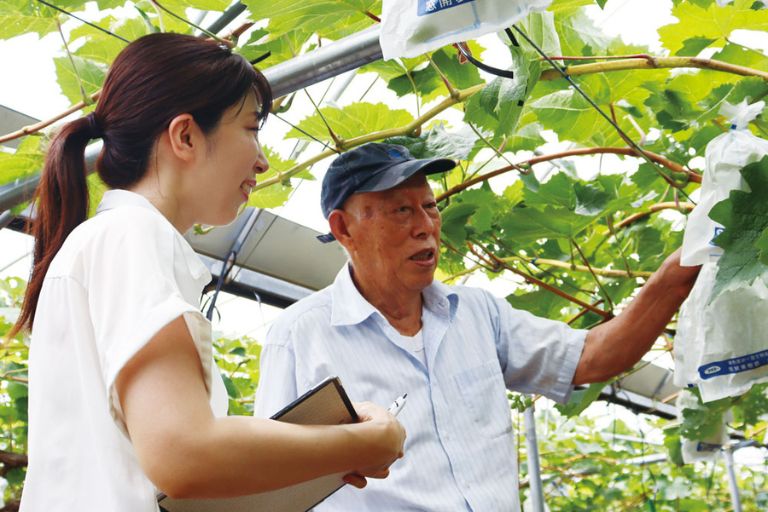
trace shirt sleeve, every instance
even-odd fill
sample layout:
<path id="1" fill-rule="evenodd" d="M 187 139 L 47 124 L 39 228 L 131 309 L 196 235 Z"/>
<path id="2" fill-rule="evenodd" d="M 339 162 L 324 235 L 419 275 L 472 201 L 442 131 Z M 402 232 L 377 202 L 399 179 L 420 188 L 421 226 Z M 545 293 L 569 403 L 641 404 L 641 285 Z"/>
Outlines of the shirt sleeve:
<path id="1" fill-rule="evenodd" d="M 114 384 L 119 373 L 129 360 L 154 337 L 158 331 L 179 317 L 183 317 L 199 354 L 204 371 L 206 388 L 211 391 L 212 352 L 210 323 L 203 317 L 195 306 L 184 299 L 174 269 L 174 229 L 152 211 L 132 209 L 131 216 L 121 212 L 110 226 L 109 232 L 98 238 L 91 246 L 88 261 L 88 302 L 100 364 L 110 404 L 110 411 L 121 429 L 125 429 L 123 414 Z"/>
<path id="2" fill-rule="evenodd" d="M 560 403 L 566 403 L 573 388 L 572 381 L 582 352 L 587 331 L 574 329 L 562 322 L 537 317 L 529 312 L 515 309 L 505 300 L 488 296 L 494 303 L 490 306 L 498 312 L 496 347 L 507 388 L 519 392 L 533 394 L 542 394 Z"/>
<path id="3" fill-rule="evenodd" d="M 297 391 L 295 381 L 296 370 L 295 365 L 295 358 L 292 350 L 283 344 L 273 342 L 270 338 L 273 334 L 272 328 L 267 336 L 267 340 L 261 351 L 260 360 L 260 376 L 257 388 L 254 409 L 254 417 L 269 418 L 297 398 Z"/>

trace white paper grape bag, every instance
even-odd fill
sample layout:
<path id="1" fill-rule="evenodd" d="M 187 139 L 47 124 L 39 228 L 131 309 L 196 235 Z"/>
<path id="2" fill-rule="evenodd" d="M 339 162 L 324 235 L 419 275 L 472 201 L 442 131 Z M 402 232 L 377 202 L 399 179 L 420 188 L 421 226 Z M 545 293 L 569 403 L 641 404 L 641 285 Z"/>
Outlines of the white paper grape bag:
<path id="1" fill-rule="evenodd" d="M 745 393 L 754 383 L 768 381 L 768 276 L 758 277 L 750 286 L 745 283 L 729 287 L 713 299 L 712 292 L 717 272 L 717 263 L 723 251 L 712 242 L 724 227 L 709 218 L 709 212 L 715 204 L 727 198 L 732 190 L 743 190 L 747 188 L 739 171 L 745 166 L 758 160 L 768 153 L 768 141 L 751 134 L 747 124 L 764 109 L 765 103 L 761 101 L 749 106 L 746 100 L 738 105 L 725 104 L 720 111 L 731 119 L 731 130 L 709 142 L 705 152 L 705 169 L 698 204 L 689 216 L 684 236 L 681 259 L 683 265 L 702 265 L 702 269 L 688 298 L 681 308 L 674 345 L 675 367 L 675 383 L 681 387 L 698 385 L 704 402 Z"/>
<path id="2" fill-rule="evenodd" d="M 530 12 L 546 10 L 553 0 L 383 0 L 380 42 L 384 60 L 401 57 L 415 57 L 448 44 L 474 39 L 485 34 L 505 29 L 526 17 Z"/>

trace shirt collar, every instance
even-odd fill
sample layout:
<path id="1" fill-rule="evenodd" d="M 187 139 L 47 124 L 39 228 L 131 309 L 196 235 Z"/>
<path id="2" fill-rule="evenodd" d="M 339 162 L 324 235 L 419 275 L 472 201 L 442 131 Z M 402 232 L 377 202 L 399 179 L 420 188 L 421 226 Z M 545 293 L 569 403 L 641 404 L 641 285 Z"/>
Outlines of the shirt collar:
<path id="1" fill-rule="evenodd" d="M 355 285 L 351 276 L 351 266 L 348 261 L 339 272 L 332 286 L 331 325 L 335 326 L 352 325 L 360 324 L 372 315 L 377 314 L 383 317 L 380 312 L 364 298 Z M 422 293 L 425 308 L 440 316 L 453 317 L 458 303 L 458 295 L 449 286 L 434 280 Z"/>
<path id="2" fill-rule="evenodd" d="M 154 212 L 162 218 L 171 228 L 179 243 L 182 258 L 194 280 L 199 283 L 201 288 L 207 284 L 211 278 L 208 268 L 204 265 L 189 243 L 175 227 L 146 197 L 131 191 L 120 189 L 112 189 L 105 192 L 97 209 L 97 214 L 113 209 L 126 206 L 140 207 Z"/>
<path id="3" fill-rule="evenodd" d="M 361 323 L 373 314 L 379 312 L 361 294 L 353 282 L 351 275 L 351 267 L 348 262 L 342 268 L 337 275 L 332 286 L 332 298 L 331 325 L 335 326 L 350 325 L 355 325 Z"/>
<path id="4" fill-rule="evenodd" d="M 141 195 L 127 190 L 117 189 L 112 189 L 105 192 L 97 209 L 97 214 L 108 210 L 123 206 L 133 206 L 142 207 L 163 215 L 148 199 Z"/>

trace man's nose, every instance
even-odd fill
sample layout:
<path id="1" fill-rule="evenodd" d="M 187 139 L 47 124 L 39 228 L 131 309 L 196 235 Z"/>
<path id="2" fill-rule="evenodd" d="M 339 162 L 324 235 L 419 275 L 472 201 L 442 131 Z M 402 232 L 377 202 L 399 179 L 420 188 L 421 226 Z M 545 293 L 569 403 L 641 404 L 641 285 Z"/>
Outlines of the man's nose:
<path id="1" fill-rule="evenodd" d="M 425 238 L 433 232 L 437 220 L 423 207 L 416 208 L 416 213 L 414 221 L 413 232 L 414 236 L 418 238 Z"/>

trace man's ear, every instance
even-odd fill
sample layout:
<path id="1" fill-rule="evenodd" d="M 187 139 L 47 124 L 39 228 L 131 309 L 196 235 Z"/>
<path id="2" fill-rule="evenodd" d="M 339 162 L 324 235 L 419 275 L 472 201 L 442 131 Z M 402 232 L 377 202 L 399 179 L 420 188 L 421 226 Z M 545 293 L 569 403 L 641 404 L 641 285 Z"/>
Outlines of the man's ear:
<path id="1" fill-rule="evenodd" d="M 202 142 L 201 137 L 202 133 L 199 128 L 192 115 L 184 113 L 174 117 L 169 124 L 166 133 L 169 138 L 170 148 L 174 155 L 181 160 L 188 161 L 194 159 L 196 151 Z"/>
<path id="2" fill-rule="evenodd" d="M 334 209 L 329 215 L 328 220 L 331 232 L 339 243 L 349 251 L 351 249 L 353 242 L 352 235 L 350 234 L 348 222 L 349 220 L 349 215 L 345 211 L 338 209 Z"/>

